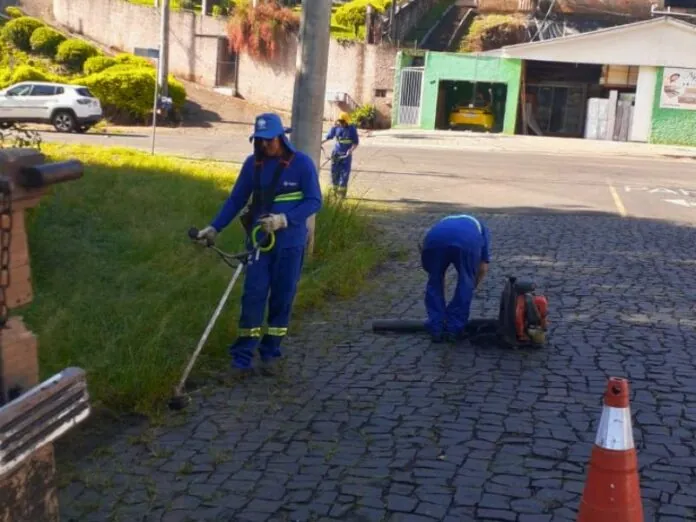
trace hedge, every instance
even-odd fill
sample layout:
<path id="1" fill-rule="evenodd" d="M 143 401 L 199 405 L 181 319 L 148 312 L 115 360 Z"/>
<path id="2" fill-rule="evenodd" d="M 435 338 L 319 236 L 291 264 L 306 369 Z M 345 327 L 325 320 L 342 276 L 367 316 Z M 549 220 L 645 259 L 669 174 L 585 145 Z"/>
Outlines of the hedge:
<path id="1" fill-rule="evenodd" d="M 87 75 L 95 74 L 100 72 L 117 64 L 116 60 L 110 57 L 102 56 L 92 56 L 86 60 L 83 66 L 83 72 Z"/>
<path id="2" fill-rule="evenodd" d="M 30 40 L 32 35 L 35 30 L 46 25 L 42 21 L 32 17 L 21 16 L 23 17 L 11 19 L 3 28 L 1 33 L 2 37 L 11 43 L 20 50 L 27 51 L 31 50 Z"/>
<path id="3" fill-rule="evenodd" d="M 335 13 L 335 19 L 338 24 L 348 28 L 354 28 L 356 35 L 360 26 L 364 25 L 366 21 L 367 6 L 372 5 L 374 9 L 379 12 L 383 12 L 391 6 L 391 0 L 352 0 L 338 8 Z"/>
<path id="4" fill-rule="evenodd" d="M 143 57 L 130 54 L 126 53 L 120 53 L 115 56 L 114 59 L 118 64 L 123 64 L 141 67 L 150 67 L 155 68 L 151 61 Z"/>
<path id="5" fill-rule="evenodd" d="M 89 88 L 95 96 L 99 98 L 105 112 L 110 116 L 117 119 L 128 118 L 145 122 L 151 113 L 153 104 L 156 75 L 156 71 L 152 68 L 121 66 L 117 65 L 106 69 L 101 72 L 73 81 L 73 83 L 83 85 Z M 182 84 L 170 76 L 168 80 L 169 95 L 172 99 L 175 108 L 181 110 L 186 98 L 186 93 Z"/>
<path id="6" fill-rule="evenodd" d="M 75 70 L 82 70 L 85 61 L 89 58 L 100 54 L 97 48 L 90 44 L 82 40 L 70 38 L 66 40 L 59 45 L 54 59 L 59 63 L 63 64 Z"/>
<path id="7" fill-rule="evenodd" d="M 11 18 L 19 18 L 24 16 L 23 12 L 17 7 L 15 6 L 7 6 L 5 10 L 6 14 Z"/>
<path id="8" fill-rule="evenodd" d="M 66 40 L 65 36 L 50 27 L 44 26 L 36 29 L 32 34 L 30 40 L 30 46 L 33 51 L 50 57 L 54 57 L 60 44 Z"/>

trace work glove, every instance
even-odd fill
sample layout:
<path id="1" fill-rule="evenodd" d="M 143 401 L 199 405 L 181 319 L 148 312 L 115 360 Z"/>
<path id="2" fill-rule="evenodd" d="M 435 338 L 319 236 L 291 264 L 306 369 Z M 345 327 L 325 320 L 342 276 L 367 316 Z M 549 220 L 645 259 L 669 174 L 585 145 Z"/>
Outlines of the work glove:
<path id="1" fill-rule="evenodd" d="M 208 226 L 203 229 L 199 231 L 197 238 L 200 240 L 205 239 L 210 243 L 214 243 L 218 232 L 213 226 Z"/>
<path id="2" fill-rule="evenodd" d="M 270 214 L 261 218 L 260 218 L 259 222 L 263 231 L 269 233 L 288 227 L 287 219 L 285 214 Z"/>

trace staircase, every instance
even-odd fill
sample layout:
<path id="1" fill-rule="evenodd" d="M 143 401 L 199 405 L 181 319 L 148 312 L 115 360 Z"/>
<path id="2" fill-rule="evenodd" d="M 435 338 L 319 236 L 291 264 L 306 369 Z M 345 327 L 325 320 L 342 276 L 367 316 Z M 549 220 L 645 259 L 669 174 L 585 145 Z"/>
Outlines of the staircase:
<path id="1" fill-rule="evenodd" d="M 457 49 L 450 49 L 450 43 L 462 20 L 471 9 L 475 8 L 476 0 L 457 0 L 452 8 L 451 8 L 426 40 L 422 43 L 421 48 L 426 50 L 442 52 L 453 51 Z"/>

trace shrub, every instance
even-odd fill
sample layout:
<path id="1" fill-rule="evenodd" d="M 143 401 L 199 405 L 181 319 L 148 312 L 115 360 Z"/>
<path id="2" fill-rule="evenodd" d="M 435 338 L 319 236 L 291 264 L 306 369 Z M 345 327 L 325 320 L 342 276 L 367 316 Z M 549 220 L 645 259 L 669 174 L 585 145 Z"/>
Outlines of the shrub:
<path id="1" fill-rule="evenodd" d="M 353 0 L 336 9 L 335 18 L 337 23 L 345 27 L 353 28 L 357 36 L 361 26 L 365 26 L 366 20 L 367 6 L 371 4 L 375 10 L 381 13 L 391 6 L 391 0 Z"/>
<path id="2" fill-rule="evenodd" d="M 11 18 L 19 18 L 24 16 L 23 12 L 17 7 L 15 6 L 7 6 L 5 10 L 6 14 Z"/>
<path id="3" fill-rule="evenodd" d="M 114 59 L 117 64 L 124 64 L 141 67 L 150 67 L 154 68 L 153 63 L 145 57 L 137 56 L 127 53 L 120 53 L 115 56 Z"/>
<path id="4" fill-rule="evenodd" d="M 151 114 L 153 105 L 156 71 L 151 68 L 122 66 L 117 65 L 73 82 L 88 87 L 100 100 L 105 110 L 113 119 L 146 121 Z M 175 108 L 179 110 L 183 107 L 186 97 L 185 89 L 181 83 L 170 77 L 168 81 L 169 94 L 172 99 Z"/>
<path id="5" fill-rule="evenodd" d="M 375 106 L 371 104 L 367 104 L 358 108 L 352 112 L 351 117 L 352 122 L 359 128 L 373 128 L 377 114 L 377 110 Z"/>
<path id="6" fill-rule="evenodd" d="M 288 36 L 297 32 L 300 24 L 300 20 L 297 14 L 289 8 L 282 7 L 275 3 L 259 4 L 256 8 L 252 8 L 248 1 L 239 2 L 228 24 L 228 34 L 231 48 L 237 53 L 244 51 L 254 58 L 265 59 L 271 59 L 275 57 L 276 53 Z"/>
<path id="7" fill-rule="evenodd" d="M 13 70 L 11 77 L 11 83 L 15 83 L 27 81 L 50 81 L 50 76 L 42 71 L 29 65 L 20 65 Z"/>
<path id="8" fill-rule="evenodd" d="M 66 40 L 65 36 L 50 27 L 44 26 L 36 29 L 31 36 L 30 41 L 31 50 L 54 58 L 58 47 L 62 42 Z"/>
<path id="9" fill-rule="evenodd" d="M 11 19 L 2 29 L 2 37 L 11 43 L 20 50 L 27 51 L 31 50 L 30 41 L 31 37 L 34 31 L 40 27 L 44 26 L 44 22 L 32 17 L 21 16 L 23 17 Z"/>
<path id="10" fill-rule="evenodd" d="M 83 66 L 83 72 L 87 75 L 95 74 L 100 72 L 117 64 L 116 60 L 112 58 L 104 56 L 92 56 L 86 60 Z"/>
<path id="11" fill-rule="evenodd" d="M 527 22 L 524 16 L 515 14 L 509 15 L 501 14 L 478 15 L 473 21 L 468 33 L 459 46 L 459 52 L 480 52 L 528 41 Z"/>
<path id="12" fill-rule="evenodd" d="M 85 61 L 90 57 L 99 55 L 98 49 L 86 42 L 78 39 L 70 39 L 63 41 L 58 47 L 55 58 L 57 62 L 65 65 L 75 70 L 82 70 Z"/>

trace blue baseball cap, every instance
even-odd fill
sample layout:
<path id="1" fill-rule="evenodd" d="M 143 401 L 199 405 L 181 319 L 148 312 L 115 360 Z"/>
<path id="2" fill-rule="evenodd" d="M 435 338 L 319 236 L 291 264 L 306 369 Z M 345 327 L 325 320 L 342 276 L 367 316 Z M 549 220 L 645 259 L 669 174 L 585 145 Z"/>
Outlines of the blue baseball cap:
<path id="1" fill-rule="evenodd" d="M 294 153 L 295 149 L 287 138 L 286 133 L 291 132 L 291 129 L 283 126 L 280 116 L 274 113 L 263 113 L 256 117 L 253 134 L 249 137 L 249 141 L 251 141 L 255 138 L 268 139 L 272 139 L 276 137 L 280 137 L 286 146 Z"/>

